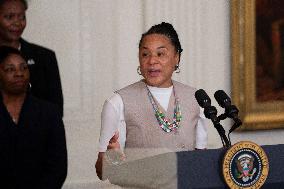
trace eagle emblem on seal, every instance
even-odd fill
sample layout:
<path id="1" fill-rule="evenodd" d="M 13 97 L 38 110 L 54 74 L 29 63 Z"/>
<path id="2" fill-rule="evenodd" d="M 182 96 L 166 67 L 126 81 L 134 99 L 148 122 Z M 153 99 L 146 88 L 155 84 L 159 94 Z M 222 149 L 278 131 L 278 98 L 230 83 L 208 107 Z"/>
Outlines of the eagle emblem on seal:
<path id="1" fill-rule="evenodd" d="M 243 154 L 239 156 L 236 161 L 237 167 L 236 172 L 236 176 L 237 178 L 242 180 L 244 182 L 248 182 L 246 181 L 252 180 L 253 177 L 256 172 L 256 168 L 253 167 L 254 162 L 254 158 L 251 155 L 247 154 Z"/>

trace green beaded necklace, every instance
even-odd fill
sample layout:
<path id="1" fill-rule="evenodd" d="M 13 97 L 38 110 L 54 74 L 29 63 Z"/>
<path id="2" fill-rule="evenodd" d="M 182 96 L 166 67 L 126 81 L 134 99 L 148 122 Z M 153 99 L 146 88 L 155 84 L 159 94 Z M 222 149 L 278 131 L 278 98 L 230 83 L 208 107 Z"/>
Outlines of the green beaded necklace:
<path id="1" fill-rule="evenodd" d="M 156 103 L 152 94 L 147 86 L 146 84 L 146 86 L 148 92 L 148 96 L 153 108 L 154 112 L 155 112 L 155 116 L 158 122 L 160 127 L 166 132 L 176 131 L 180 126 L 180 123 L 182 119 L 182 117 L 179 100 L 176 96 L 175 93 L 174 86 L 173 88 L 173 92 L 175 99 L 175 106 L 173 120 L 171 123 L 166 117 L 165 114 L 161 111 Z"/>

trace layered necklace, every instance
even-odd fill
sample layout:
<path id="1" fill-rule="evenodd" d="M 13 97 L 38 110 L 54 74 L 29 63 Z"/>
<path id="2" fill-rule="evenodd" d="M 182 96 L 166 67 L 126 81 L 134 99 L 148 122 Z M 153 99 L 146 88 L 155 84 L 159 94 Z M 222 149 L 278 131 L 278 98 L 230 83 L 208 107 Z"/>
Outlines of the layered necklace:
<path id="1" fill-rule="evenodd" d="M 157 120 L 160 127 L 166 132 L 176 131 L 180 126 L 180 121 L 181 123 L 182 117 L 181 112 L 179 99 L 176 97 L 175 92 L 174 85 L 173 88 L 173 92 L 175 99 L 175 106 L 174 110 L 173 121 L 171 122 L 166 118 L 165 114 L 161 111 L 159 107 L 156 103 L 152 94 L 147 86 L 146 84 L 146 87 L 148 92 L 148 96 L 153 108 L 154 112 L 155 112 L 155 116 Z"/>

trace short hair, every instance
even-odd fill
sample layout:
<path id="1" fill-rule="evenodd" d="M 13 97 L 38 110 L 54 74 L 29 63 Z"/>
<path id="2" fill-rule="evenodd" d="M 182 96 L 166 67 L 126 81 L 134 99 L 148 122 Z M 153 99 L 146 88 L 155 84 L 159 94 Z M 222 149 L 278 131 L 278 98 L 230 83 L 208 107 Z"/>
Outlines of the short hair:
<path id="1" fill-rule="evenodd" d="M 24 6 L 26 11 L 28 8 L 28 4 L 27 0 L 13 0 L 16 1 L 20 1 Z M 3 4 L 9 1 L 12 1 L 10 0 L 0 0 L 0 7 L 4 5 Z"/>
<path id="2" fill-rule="evenodd" d="M 21 56 L 25 61 L 25 58 L 23 54 L 17 49 L 9 46 L 0 46 L 0 64 L 2 64 L 7 58 L 8 57 L 11 55 L 16 54 L 14 55 L 18 55 Z"/>
<path id="3" fill-rule="evenodd" d="M 180 56 L 183 50 L 180 43 L 178 35 L 176 31 L 172 25 L 172 24 L 164 22 L 161 23 L 153 26 L 148 30 L 148 31 L 142 34 L 139 44 L 139 47 L 141 47 L 141 44 L 145 36 L 152 34 L 160 34 L 165 36 L 170 39 L 171 42 L 175 48 L 176 52 L 178 52 Z"/>

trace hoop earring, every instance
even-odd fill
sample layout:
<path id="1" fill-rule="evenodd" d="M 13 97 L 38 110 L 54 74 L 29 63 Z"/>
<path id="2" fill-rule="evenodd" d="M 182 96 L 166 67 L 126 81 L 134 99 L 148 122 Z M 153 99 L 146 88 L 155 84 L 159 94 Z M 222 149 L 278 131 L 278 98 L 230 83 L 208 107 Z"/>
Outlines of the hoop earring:
<path id="1" fill-rule="evenodd" d="M 142 75 L 140 68 L 140 65 L 139 67 L 138 65 L 137 70 L 138 75 Z"/>
<path id="2" fill-rule="evenodd" d="M 180 68 L 178 63 L 175 67 L 175 73 L 180 73 Z"/>

